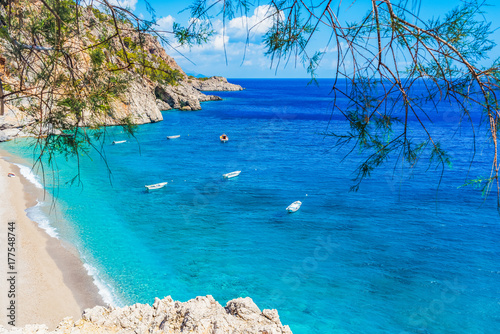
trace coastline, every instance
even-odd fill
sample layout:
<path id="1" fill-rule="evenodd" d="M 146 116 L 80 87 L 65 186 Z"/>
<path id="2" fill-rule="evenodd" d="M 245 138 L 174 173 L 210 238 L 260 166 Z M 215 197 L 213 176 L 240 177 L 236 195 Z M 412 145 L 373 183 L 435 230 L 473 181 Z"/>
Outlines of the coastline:
<path id="1" fill-rule="evenodd" d="M 15 324 L 17 328 L 29 324 L 45 324 L 50 329 L 54 329 L 63 318 L 71 316 L 75 320 L 79 319 L 84 309 L 105 304 L 93 279 L 88 273 L 78 255 L 77 251 L 66 245 L 59 239 L 52 237 L 35 222 L 28 218 L 26 209 L 35 206 L 38 198 L 43 197 L 43 190 L 37 188 L 22 175 L 18 166 L 4 159 L 6 157 L 13 158 L 10 154 L 0 149 L 0 217 L 0 244 L 7 246 L 7 222 L 15 221 L 16 247 L 16 271 L 15 298 L 9 298 L 6 293 L 9 289 L 7 280 L 1 280 L 1 292 L 0 302 L 3 307 L 7 308 L 11 300 L 15 300 L 16 309 Z M 0 253 L 0 263 L 4 264 L 0 269 L 3 275 L 7 276 L 7 248 Z M 8 316 L 1 314 L 0 319 L 0 325 L 10 328 Z M 7 177 L 10 172 L 16 173 L 16 177 Z"/>

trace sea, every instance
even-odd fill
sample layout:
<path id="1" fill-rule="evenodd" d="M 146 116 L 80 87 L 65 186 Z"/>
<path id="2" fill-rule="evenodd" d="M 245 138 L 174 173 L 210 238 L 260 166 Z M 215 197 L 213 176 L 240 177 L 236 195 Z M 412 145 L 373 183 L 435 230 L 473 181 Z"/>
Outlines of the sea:
<path id="1" fill-rule="evenodd" d="M 37 186 L 47 188 L 47 194 L 27 214 L 51 235 L 70 243 L 76 248 L 106 302 L 118 306 L 140 303 L 153 303 L 155 297 L 171 296 L 175 300 L 186 301 L 197 296 L 211 295 L 223 305 L 231 299 L 249 296 L 262 309 L 277 309 L 281 320 L 296 334 L 319 333 L 464 333 L 471 334 L 498 333 L 500 328 L 500 219 L 495 188 L 486 198 L 479 187 L 467 185 L 468 180 L 490 177 L 493 145 L 485 127 L 472 129 L 452 103 L 437 103 L 438 111 L 432 110 L 433 102 L 420 106 L 431 117 L 422 119 L 450 156 L 451 166 L 434 165 L 423 157 L 415 167 L 402 163 L 399 155 L 392 156 L 360 184 L 358 192 L 349 191 L 355 183 L 356 169 L 367 155 L 356 148 L 336 145 L 338 139 L 327 134 L 350 132 L 348 124 L 334 107 L 332 91 L 333 80 L 324 79 L 308 86 L 309 79 L 231 79 L 246 90 L 235 92 L 216 92 L 224 101 L 203 103 L 200 111 L 163 111 L 163 122 L 138 126 L 134 136 L 127 135 L 121 127 L 109 127 L 96 145 L 102 152 L 91 149 L 77 157 L 56 155 L 50 165 L 32 167 L 37 155 L 32 139 L 19 139 L 0 146 L 20 158 L 21 172 Z M 407 134 L 417 141 L 425 137 L 417 119 L 409 119 Z M 145 185 L 168 181 L 166 188 L 146 192 Z M 294 200 L 303 202 L 299 211 L 289 214 L 286 209 Z M 242 171 L 238 178 L 224 179 L 222 175 L 234 171 Z M 218 138 L 224 132 L 230 140 L 223 145 Z M 178 139 L 167 140 L 171 135 L 180 135 Z M 113 146 L 113 141 L 127 141 Z"/>

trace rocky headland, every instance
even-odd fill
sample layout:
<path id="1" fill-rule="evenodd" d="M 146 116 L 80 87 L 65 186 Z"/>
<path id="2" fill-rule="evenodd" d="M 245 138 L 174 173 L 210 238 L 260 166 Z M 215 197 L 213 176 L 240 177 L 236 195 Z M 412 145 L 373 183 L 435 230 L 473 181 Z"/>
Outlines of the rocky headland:
<path id="1" fill-rule="evenodd" d="M 290 327 L 282 325 L 277 310 L 260 310 L 250 297 L 233 299 L 223 307 L 212 296 L 196 297 L 196 298 L 183 303 L 173 300 L 170 296 L 163 299 L 156 298 L 152 306 L 141 304 L 137 304 L 121 308 L 107 308 L 99 306 L 84 311 L 81 319 L 75 321 L 71 318 L 65 318 L 54 331 L 49 331 L 46 325 L 28 325 L 22 328 L 16 328 L 8 329 L 0 327 L 0 334 L 22 334 L 35 333 L 39 334 L 88 333 L 120 333 L 124 334 L 141 333 L 160 333 L 179 334 L 183 333 L 204 334 L 208 333 L 213 334 L 241 333 L 248 334 L 292 334 Z"/>
<path id="2" fill-rule="evenodd" d="M 104 116 L 103 122 L 107 125 L 121 125 L 120 120 L 129 117 L 133 124 L 142 124 L 158 122 L 163 120 L 162 111 L 177 109 L 185 111 L 192 111 L 201 110 L 201 102 L 223 100 L 219 96 L 203 94 L 203 91 L 235 91 L 244 90 L 241 86 L 227 82 L 227 79 L 220 77 L 212 77 L 202 80 L 198 79 L 180 80 L 177 85 L 154 85 L 138 78 L 130 82 L 126 91 L 121 98 L 116 99 L 111 103 L 112 109 L 112 116 Z M 10 104 L 5 104 L 5 110 L 4 115 L 0 115 L 0 142 L 10 140 L 16 137 L 36 136 L 38 131 L 30 126 L 36 124 L 35 120 L 29 114 L 22 111 L 20 107 Z M 50 132 L 48 127 L 45 132 Z"/>
<path id="3" fill-rule="evenodd" d="M 191 86 L 200 91 L 237 91 L 242 90 L 241 86 L 229 83 L 226 78 L 218 76 L 214 76 L 209 78 L 195 78 L 189 77 L 187 81 Z"/>
<path id="4" fill-rule="evenodd" d="M 163 120 L 162 111 L 177 109 L 185 111 L 192 111 L 201 110 L 201 102 L 212 101 L 221 101 L 221 97 L 205 94 L 201 91 L 234 91 L 243 90 L 241 86 L 227 82 L 226 78 L 218 77 L 210 77 L 200 83 L 200 79 L 192 79 L 179 81 L 177 85 L 153 85 L 139 78 L 129 83 L 127 90 L 122 97 L 118 98 L 111 103 L 112 109 L 112 116 L 104 116 L 103 122 L 107 125 L 121 125 L 120 120 L 129 117 L 133 124 L 142 124 L 158 122 Z M 23 112 L 21 107 L 10 104 L 5 104 L 5 113 L 0 118 L 0 142 L 9 140 L 18 137 L 35 136 L 39 133 L 29 126 L 37 124 L 28 113 Z"/>

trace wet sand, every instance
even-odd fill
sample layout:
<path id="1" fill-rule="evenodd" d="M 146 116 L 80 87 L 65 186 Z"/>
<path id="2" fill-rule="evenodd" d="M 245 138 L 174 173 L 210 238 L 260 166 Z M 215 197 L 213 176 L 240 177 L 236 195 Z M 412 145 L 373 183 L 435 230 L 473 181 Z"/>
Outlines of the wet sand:
<path id="1" fill-rule="evenodd" d="M 10 311 L 6 310 L 14 299 L 15 303 L 15 327 L 21 327 L 27 324 L 46 324 L 52 331 L 63 318 L 70 316 L 76 320 L 80 318 L 82 311 L 86 308 L 104 304 L 96 286 L 84 267 L 75 249 L 68 245 L 64 245 L 59 239 L 51 237 L 34 222 L 27 217 L 25 210 L 36 204 L 36 199 L 43 197 L 43 191 L 37 188 L 22 176 L 17 166 L 6 161 L 1 157 L 10 157 L 8 153 L 0 150 L 0 278 L 0 309 L 5 310 L 0 313 L 0 325 L 10 328 L 8 315 Z M 9 222 L 14 222 L 15 246 L 15 254 L 14 275 L 7 274 L 11 271 L 7 264 L 8 242 Z M 15 298 L 9 298 L 11 284 L 6 280 L 15 275 Z M 16 177 L 8 177 L 8 173 L 14 173 Z"/>

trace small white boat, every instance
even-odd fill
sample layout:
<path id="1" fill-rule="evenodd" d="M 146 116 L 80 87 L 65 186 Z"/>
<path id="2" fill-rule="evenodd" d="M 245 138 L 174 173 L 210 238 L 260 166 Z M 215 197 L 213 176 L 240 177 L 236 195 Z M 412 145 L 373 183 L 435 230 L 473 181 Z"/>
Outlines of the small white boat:
<path id="1" fill-rule="evenodd" d="M 8 177 L 14 177 L 17 176 L 13 173 L 8 173 Z"/>
<path id="2" fill-rule="evenodd" d="M 300 201 L 295 201 L 286 208 L 286 210 L 290 213 L 292 213 L 298 211 L 301 206 L 302 202 Z"/>
<path id="3" fill-rule="evenodd" d="M 171 136 L 167 136 L 167 139 L 175 139 L 180 137 L 180 135 L 175 135 Z"/>
<path id="4" fill-rule="evenodd" d="M 151 185 L 146 185 L 144 186 L 148 189 L 146 190 L 153 190 L 163 188 L 166 184 L 167 186 L 168 182 L 161 182 L 163 183 L 159 183 Z"/>
<path id="5" fill-rule="evenodd" d="M 112 145 L 113 144 L 119 144 L 127 142 L 125 141 L 127 140 L 123 140 L 119 141 L 113 141 Z"/>
<path id="6" fill-rule="evenodd" d="M 222 134 L 220 137 L 220 141 L 223 143 L 226 143 L 228 140 L 228 136 L 226 134 Z"/>
<path id="7" fill-rule="evenodd" d="M 227 179 L 232 178 L 237 176 L 242 172 L 240 171 L 233 171 L 235 172 L 226 173 L 228 174 L 223 174 L 224 179 L 225 178 L 229 178 Z"/>

